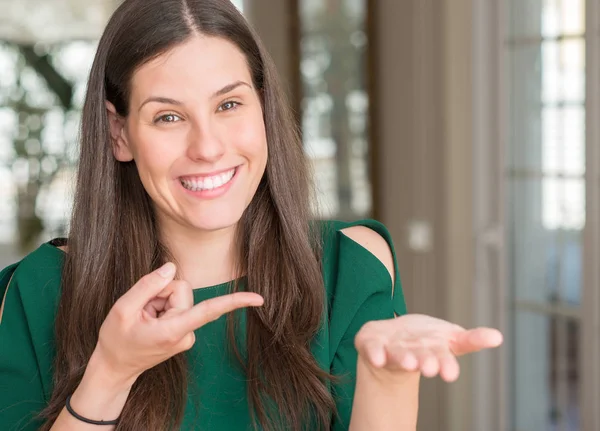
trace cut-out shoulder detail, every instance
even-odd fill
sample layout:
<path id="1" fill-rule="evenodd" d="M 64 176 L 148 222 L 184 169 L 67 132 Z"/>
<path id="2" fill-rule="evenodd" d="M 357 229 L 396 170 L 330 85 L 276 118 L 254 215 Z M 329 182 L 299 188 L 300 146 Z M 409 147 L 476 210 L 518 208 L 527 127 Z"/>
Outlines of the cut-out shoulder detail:
<path id="1" fill-rule="evenodd" d="M 391 250 L 386 240 L 379 234 L 373 230 L 365 226 L 352 226 L 341 230 L 342 233 L 363 247 L 370 252 L 381 261 L 388 271 L 392 280 L 392 285 L 394 285 L 395 277 L 394 262 Z"/>
<path id="2" fill-rule="evenodd" d="M 62 238 L 55 238 L 50 241 L 49 242 L 50 245 L 60 249 L 61 250 L 65 252 L 67 251 L 68 240 L 69 239 L 65 238 L 60 237 Z"/>

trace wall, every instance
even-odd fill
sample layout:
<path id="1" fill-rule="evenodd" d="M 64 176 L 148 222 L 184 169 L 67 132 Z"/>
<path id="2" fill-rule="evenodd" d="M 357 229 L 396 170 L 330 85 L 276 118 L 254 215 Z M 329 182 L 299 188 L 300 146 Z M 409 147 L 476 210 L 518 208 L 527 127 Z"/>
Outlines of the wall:
<path id="1" fill-rule="evenodd" d="M 410 311 L 431 314 L 470 327 L 473 322 L 473 279 L 474 269 L 472 159 L 472 5 L 470 0 L 374 1 L 373 29 L 376 48 L 373 69 L 376 86 L 373 112 L 377 131 L 374 137 L 376 160 L 377 216 L 389 226 L 397 244 L 402 278 Z M 462 378 L 451 386 L 438 380 L 422 380 L 419 430 L 471 430 L 472 376 L 471 357 L 461 360 Z"/>

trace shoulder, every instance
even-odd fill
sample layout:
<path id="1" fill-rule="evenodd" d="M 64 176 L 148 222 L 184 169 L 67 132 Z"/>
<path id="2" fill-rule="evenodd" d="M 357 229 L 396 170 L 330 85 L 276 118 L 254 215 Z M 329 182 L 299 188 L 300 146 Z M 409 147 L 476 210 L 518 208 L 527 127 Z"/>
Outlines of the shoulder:
<path id="1" fill-rule="evenodd" d="M 352 222 L 345 222 L 336 220 L 318 221 L 321 232 L 324 260 L 357 260 L 362 264 L 373 266 L 378 270 L 385 269 L 394 284 L 397 274 L 397 269 L 394 246 L 391 234 L 383 223 L 371 219 L 365 219 Z M 369 257 L 374 257 L 374 260 Z"/>
<path id="2" fill-rule="evenodd" d="M 394 260 L 391 249 L 390 244 L 384 239 L 382 235 L 378 233 L 374 230 L 364 225 L 356 225 L 344 228 L 340 232 L 361 246 L 377 258 L 387 270 L 393 282 L 395 277 Z"/>
<path id="3" fill-rule="evenodd" d="M 335 220 L 319 221 L 323 247 L 323 272 L 325 283 L 330 299 L 340 300 L 341 296 L 358 300 L 379 292 L 392 298 L 396 314 L 404 314 L 405 307 L 398 266 L 392 236 L 385 225 L 375 220 L 366 219 L 352 222 L 344 222 Z"/>
<path id="4" fill-rule="evenodd" d="M 361 325 L 368 321 L 386 319 L 407 313 L 392 237 L 387 228 L 381 223 L 374 220 L 361 220 L 354 222 L 326 221 L 320 222 L 323 248 L 323 274 L 329 301 L 328 313 L 330 354 L 336 351 L 344 339 L 352 340 L 354 335 Z"/>
<path id="5" fill-rule="evenodd" d="M 53 385 L 52 378 L 52 363 L 54 359 L 54 321 L 60 295 L 60 281 L 62 273 L 62 258 L 64 253 L 50 244 L 44 244 L 17 263 L 5 268 L 0 274 L 0 299 L 2 303 L 0 307 L 0 380 L 7 386 L 15 387 L 15 391 L 5 391 L 0 397 L 0 420 L 3 424 L 14 423 L 43 407 L 45 401 L 51 394 Z"/>
<path id="6" fill-rule="evenodd" d="M 0 325 L 7 313 L 11 313 L 16 306 L 15 301 L 20 303 L 25 312 L 30 312 L 34 315 L 39 315 L 39 312 L 48 306 L 52 306 L 57 303 L 64 258 L 64 252 L 48 243 L 41 245 L 18 262 L 3 269 L 0 275 Z"/>

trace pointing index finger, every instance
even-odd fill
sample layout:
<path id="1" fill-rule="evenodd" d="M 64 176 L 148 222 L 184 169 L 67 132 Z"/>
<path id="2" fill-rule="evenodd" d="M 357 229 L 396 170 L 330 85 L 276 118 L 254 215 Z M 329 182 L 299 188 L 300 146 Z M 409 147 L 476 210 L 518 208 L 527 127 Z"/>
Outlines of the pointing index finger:
<path id="1" fill-rule="evenodd" d="M 264 303 L 264 299 L 259 294 L 248 292 L 236 292 L 203 301 L 186 311 L 173 318 L 171 323 L 174 330 L 182 334 L 186 334 L 195 330 L 220 317 L 225 314 L 238 309 L 251 306 L 253 307 L 260 306 Z"/>

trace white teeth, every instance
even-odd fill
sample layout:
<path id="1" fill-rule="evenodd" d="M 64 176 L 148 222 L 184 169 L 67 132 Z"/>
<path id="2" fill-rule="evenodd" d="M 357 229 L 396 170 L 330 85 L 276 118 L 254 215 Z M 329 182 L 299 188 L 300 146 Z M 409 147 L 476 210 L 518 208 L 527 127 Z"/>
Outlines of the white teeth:
<path id="1" fill-rule="evenodd" d="M 224 173 L 210 177 L 203 177 L 180 179 L 180 181 L 184 188 L 193 191 L 211 190 L 222 186 L 229 182 L 235 174 L 235 168 Z"/>

